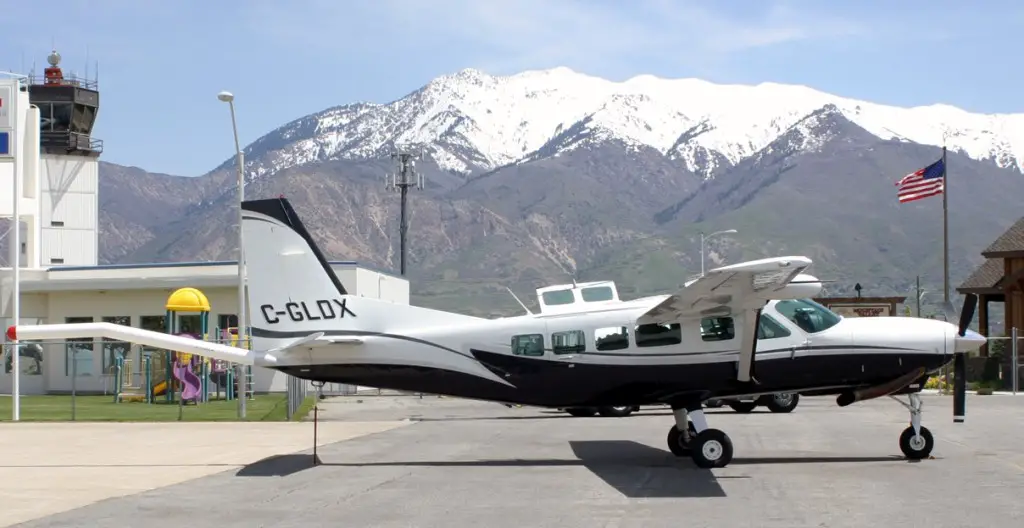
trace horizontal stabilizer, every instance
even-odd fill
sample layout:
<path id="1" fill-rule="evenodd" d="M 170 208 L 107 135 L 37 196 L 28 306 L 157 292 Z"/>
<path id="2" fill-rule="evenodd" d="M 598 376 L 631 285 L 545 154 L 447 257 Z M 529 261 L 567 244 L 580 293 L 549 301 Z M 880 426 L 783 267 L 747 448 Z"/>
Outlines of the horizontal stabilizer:
<path id="1" fill-rule="evenodd" d="M 21 325 L 8 327 L 6 334 L 9 340 L 38 341 L 92 338 L 103 338 L 193 354 L 218 360 L 249 365 L 269 363 L 276 363 L 276 357 L 266 354 L 258 355 L 246 349 L 180 336 L 109 323 L 71 323 L 67 324 Z"/>

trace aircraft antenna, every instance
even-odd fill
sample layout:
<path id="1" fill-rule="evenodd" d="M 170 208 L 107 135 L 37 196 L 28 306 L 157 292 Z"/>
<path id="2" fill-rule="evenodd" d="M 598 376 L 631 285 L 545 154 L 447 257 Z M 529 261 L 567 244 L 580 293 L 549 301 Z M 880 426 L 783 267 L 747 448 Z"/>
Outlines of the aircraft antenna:
<path id="1" fill-rule="evenodd" d="M 399 190 L 401 198 L 400 213 L 400 275 L 406 276 L 408 217 L 408 188 L 414 186 L 418 189 L 424 189 L 424 179 L 422 175 L 414 171 L 415 161 L 422 159 L 422 153 L 414 154 L 403 152 L 396 152 L 391 155 L 392 158 L 398 160 L 399 172 L 385 177 L 385 188 L 389 190 Z"/>
<path id="2" fill-rule="evenodd" d="M 506 287 L 507 291 L 511 294 L 516 301 L 524 310 L 528 315 L 533 315 L 533 312 L 521 301 L 509 287 Z"/>

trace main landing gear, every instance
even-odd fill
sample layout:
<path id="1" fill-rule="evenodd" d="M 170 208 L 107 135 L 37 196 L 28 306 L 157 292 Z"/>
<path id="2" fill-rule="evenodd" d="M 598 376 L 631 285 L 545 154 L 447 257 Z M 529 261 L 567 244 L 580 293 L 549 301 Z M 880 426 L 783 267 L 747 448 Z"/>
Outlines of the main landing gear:
<path id="1" fill-rule="evenodd" d="M 899 438 L 900 449 L 907 458 L 913 460 L 919 460 L 929 457 L 934 446 L 934 440 L 930 431 L 925 427 L 921 425 L 922 407 L 921 399 L 919 393 L 911 393 L 908 398 L 909 402 L 903 402 L 895 396 L 890 395 L 890 397 L 908 409 L 911 416 L 911 425 L 902 432 Z"/>
<path id="2" fill-rule="evenodd" d="M 672 408 L 676 423 L 669 431 L 667 439 L 669 449 L 675 455 L 680 457 L 689 455 L 697 466 L 703 468 L 717 468 L 724 467 L 731 461 L 733 453 L 733 446 L 729 436 L 720 430 L 708 428 L 707 421 L 701 405 L 697 404 L 691 408 Z"/>
<path id="3" fill-rule="evenodd" d="M 675 423 L 668 432 L 667 439 L 669 449 L 676 457 L 690 456 L 698 467 L 710 469 L 724 467 L 731 462 L 733 454 L 733 446 L 729 436 L 719 430 L 709 428 L 701 405 L 682 407 L 672 406 Z M 893 395 L 889 396 L 910 410 L 911 423 L 902 433 L 899 438 L 900 449 L 907 458 L 913 460 L 921 460 L 929 457 L 934 446 L 934 438 L 929 430 L 921 425 L 922 405 L 920 394 L 914 393 L 908 395 L 909 402 L 903 402 Z"/>

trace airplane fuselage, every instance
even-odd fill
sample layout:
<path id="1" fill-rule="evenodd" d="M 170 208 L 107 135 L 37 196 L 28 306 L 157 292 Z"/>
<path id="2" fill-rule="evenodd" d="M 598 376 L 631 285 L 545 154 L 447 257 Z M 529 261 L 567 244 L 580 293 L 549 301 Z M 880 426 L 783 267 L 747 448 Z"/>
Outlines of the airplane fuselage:
<path id="1" fill-rule="evenodd" d="M 339 345 L 320 347 L 296 357 L 281 356 L 274 368 L 305 379 L 548 407 L 661 404 L 682 397 L 726 397 L 779 392 L 801 392 L 805 394 L 839 394 L 854 388 L 878 385 L 915 371 L 933 372 L 951 360 L 954 348 L 954 326 L 940 321 L 900 317 L 840 318 L 823 307 L 807 300 L 770 301 L 759 319 L 753 384 L 737 382 L 737 362 L 742 344 L 743 315 L 705 318 L 700 324 L 636 325 L 635 320 L 663 297 L 612 304 L 593 311 L 556 314 L 538 314 L 498 319 L 470 319 L 451 326 L 426 325 L 422 330 L 403 328 L 400 334 L 335 331 L 331 335 L 360 335 L 360 346 Z"/>

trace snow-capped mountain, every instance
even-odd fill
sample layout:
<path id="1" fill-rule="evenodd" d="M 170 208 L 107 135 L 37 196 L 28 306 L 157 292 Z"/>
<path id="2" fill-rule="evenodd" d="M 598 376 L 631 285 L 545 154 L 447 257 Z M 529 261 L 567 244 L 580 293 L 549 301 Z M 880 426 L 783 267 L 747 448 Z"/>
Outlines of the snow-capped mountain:
<path id="1" fill-rule="evenodd" d="M 631 146 L 651 148 L 683 164 L 689 171 L 707 176 L 724 167 L 733 166 L 767 146 L 792 127 L 828 105 L 876 137 L 937 146 L 944 144 L 952 151 L 1002 167 L 1024 170 L 1024 114 L 987 115 L 972 113 L 947 105 L 902 108 L 841 97 L 802 86 L 763 83 L 755 86 L 717 84 L 697 79 L 664 79 L 648 75 L 615 82 L 575 72 L 563 67 L 501 77 L 470 69 L 437 78 L 403 98 L 386 104 L 358 103 L 337 107 L 293 121 L 246 147 L 250 179 L 288 167 L 331 159 L 361 159 L 385 156 L 395 147 L 423 149 L 442 169 L 465 174 L 558 155 L 595 142 L 617 140 Z"/>

